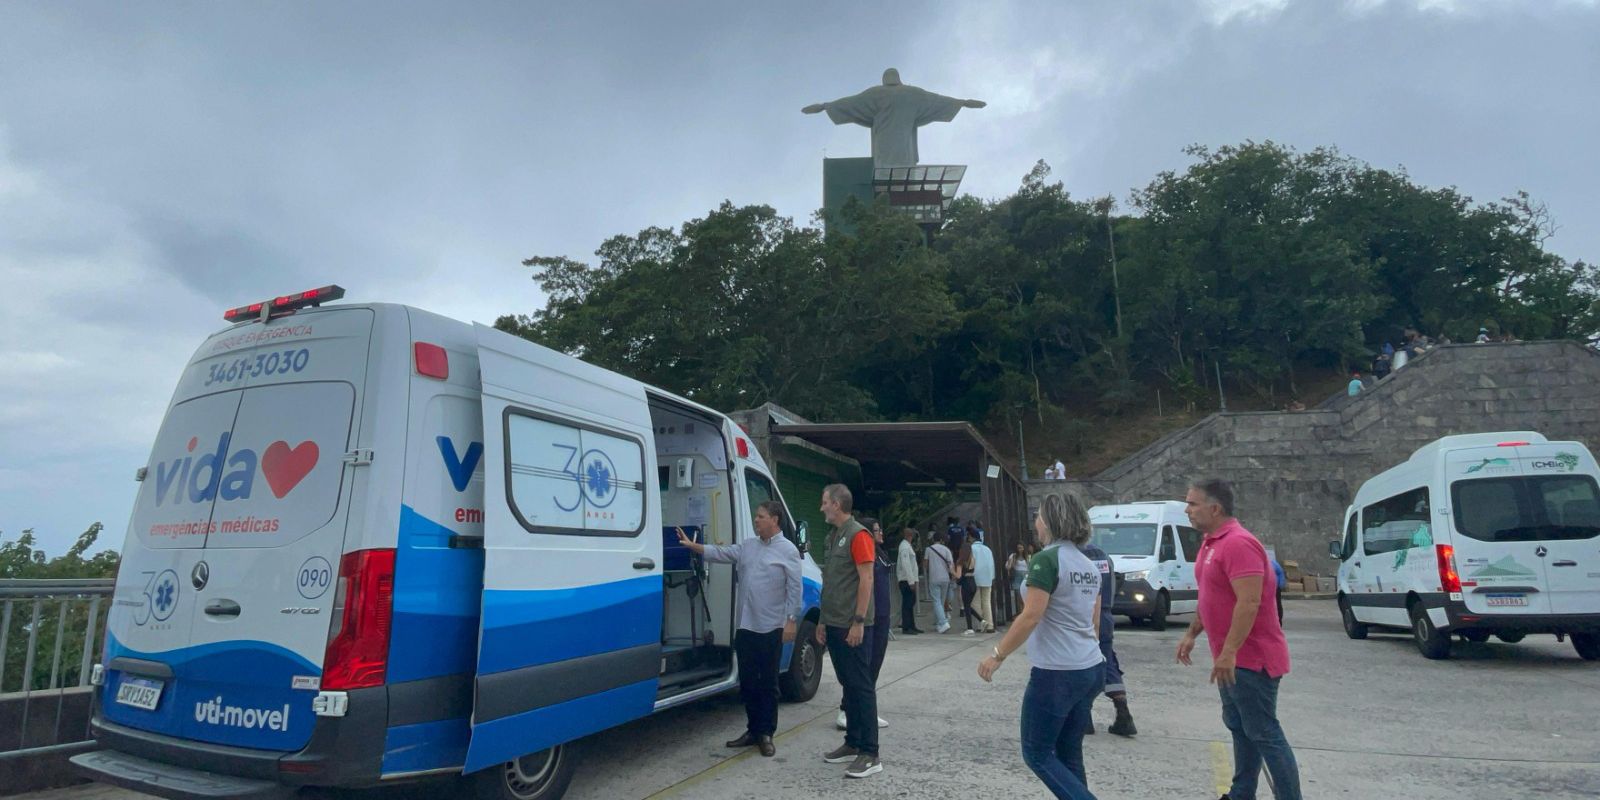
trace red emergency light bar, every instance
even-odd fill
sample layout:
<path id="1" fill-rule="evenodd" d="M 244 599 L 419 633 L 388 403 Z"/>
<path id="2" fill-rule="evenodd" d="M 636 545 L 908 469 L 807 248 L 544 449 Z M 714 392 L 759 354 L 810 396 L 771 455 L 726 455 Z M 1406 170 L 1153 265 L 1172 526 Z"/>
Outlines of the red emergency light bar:
<path id="1" fill-rule="evenodd" d="M 256 318 L 265 318 L 303 308 L 319 306 L 321 303 L 338 300 L 344 297 L 345 290 L 335 284 L 275 298 L 269 301 L 258 302 L 227 310 L 224 314 L 224 319 L 232 323 Z"/>
<path id="2" fill-rule="evenodd" d="M 1529 446 L 1531 442 L 1523 441 L 1515 441 L 1511 442 L 1504 442 L 1496 444 L 1499 447 L 1514 447 Z"/>

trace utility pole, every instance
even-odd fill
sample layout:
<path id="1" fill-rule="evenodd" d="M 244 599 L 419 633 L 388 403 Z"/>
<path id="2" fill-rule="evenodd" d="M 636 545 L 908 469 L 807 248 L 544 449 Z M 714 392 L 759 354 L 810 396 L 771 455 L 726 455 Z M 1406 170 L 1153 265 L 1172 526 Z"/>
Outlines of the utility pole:
<path id="1" fill-rule="evenodd" d="M 1213 362 L 1216 374 L 1219 396 L 1220 410 L 1226 413 L 1227 409 L 1226 402 L 1220 371 L 1220 359 L 1214 358 Z"/>
<path id="2" fill-rule="evenodd" d="M 1019 447 L 1019 454 L 1020 470 L 1024 481 L 1029 479 L 1023 430 L 1023 414 L 1019 405 L 1017 418 Z"/>
<path id="3" fill-rule="evenodd" d="M 1107 225 L 1108 245 L 1113 276 L 1114 294 L 1117 334 L 1120 340 L 1123 336 L 1123 328 L 1122 313 L 1120 303 L 1120 286 L 1118 276 L 1111 211 L 1115 202 L 1109 197 L 1103 203 Z"/>

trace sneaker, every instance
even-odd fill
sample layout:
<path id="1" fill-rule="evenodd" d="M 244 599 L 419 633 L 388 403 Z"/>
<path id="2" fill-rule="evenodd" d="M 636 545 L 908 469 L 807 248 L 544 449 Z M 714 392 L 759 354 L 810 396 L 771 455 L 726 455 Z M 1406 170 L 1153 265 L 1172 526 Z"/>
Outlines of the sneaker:
<path id="1" fill-rule="evenodd" d="M 889 727 L 889 723 L 881 717 L 878 717 L 877 722 L 880 729 Z"/>
<path id="2" fill-rule="evenodd" d="M 984 631 L 986 633 L 992 633 L 996 632 L 995 626 L 991 625 L 986 625 Z"/>
<path id="3" fill-rule="evenodd" d="M 882 771 L 883 767 L 877 756 L 863 753 L 857 756 L 845 772 L 847 778 L 864 778 Z"/>
<path id="4" fill-rule="evenodd" d="M 847 730 L 847 716 L 845 712 L 841 710 L 838 713 L 836 717 L 836 728 L 839 730 Z"/>
<path id="5" fill-rule="evenodd" d="M 976 636 L 975 631 L 971 629 L 968 629 L 963 632 L 963 636 Z"/>
<path id="6" fill-rule="evenodd" d="M 828 763 L 841 763 L 852 762 L 861 755 L 857 749 L 848 745 L 843 745 L 838 748 L 828 753 L 823 756 L 824 761 Z"/>
<path id="7" fill-rule="evenodd" d="M 947 623 L 945 623 L 936 627 L 936 633 L 942 634 L 948 631 L 951 626 Z"/>

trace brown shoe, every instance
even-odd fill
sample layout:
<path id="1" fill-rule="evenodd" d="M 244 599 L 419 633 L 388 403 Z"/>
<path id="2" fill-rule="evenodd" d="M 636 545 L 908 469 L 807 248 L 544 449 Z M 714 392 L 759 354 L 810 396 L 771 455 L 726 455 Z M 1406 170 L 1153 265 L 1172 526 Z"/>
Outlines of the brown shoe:
<path id="1" fill-rule="evenodd" d="M 752 746 L 758 744 L 758 738 L 747 731 L 742 735 L 735 739 L 727 741 L 725 745 L 730 748 L 742 748 Z"/>
<path id="2" fill-rule="evenodd" d="M 763 757 L 773 757 L 775 754 L 775 746 L 770 736 L 760 736 L 757 742 L 757 746 L 760 753 Z"/>

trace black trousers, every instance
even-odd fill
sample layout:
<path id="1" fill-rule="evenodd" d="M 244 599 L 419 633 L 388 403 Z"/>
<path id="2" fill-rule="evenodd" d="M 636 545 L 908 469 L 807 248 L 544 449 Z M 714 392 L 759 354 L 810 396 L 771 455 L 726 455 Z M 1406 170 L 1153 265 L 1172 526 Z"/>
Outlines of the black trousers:
<path id="1" fill-rule="evenodd" d="M 981 625 L 981 619 L 972 605 L 977 589 L 975 578 L 971 576 L 964 576 L 960 582 L 962 605 L 962 614 L 966 623 L 967 630 L 974 630 L 974 617 L 978 618 Z"/>
<path id="2" fill-rule="evenodd" d="M 835 673 L 843 688 L 844 709 L 847 716 L 845 744 L 865 753 L 876 756 L 879 752 L 878 739 L 876 691 L 870 668 L 870 658 L 871 625 L 867 629 L 861 644 L 853 647 L 846 643 L 848 628 L 826 626 L 826 642 Z"/>
<path id="3" fill-rule="evenodd" d="M 863 640 L 860 647 L 868 651 L 870 677 L 874 686 L 878 681 L 882 667 L 886 659 L 886 653 L 890 637 L 890 616 L 876 617 L 874 625 L 864 628 Z M 841 697 L 840 710 L 847 711 L 844 701 Z"/>
<path id="4" fill-rule="evenodd" d="M 783 643 L 781 629 L 763 633 L 738 629 L 734 639 L 734 649 L 737 657 L 741 696 L 747 715 L 747 731 L 756 736 L 772 736 L 776 729 L 779 694 L 778 678 Z"/>
<path id="5" fill-rule="evenodd" d="M 916 595 L 915 584 L 905 581 L 899 581 L 901 600 L 901 627 L 903 632 L 910 632 L 916 628 L 915 621 Z"/>

